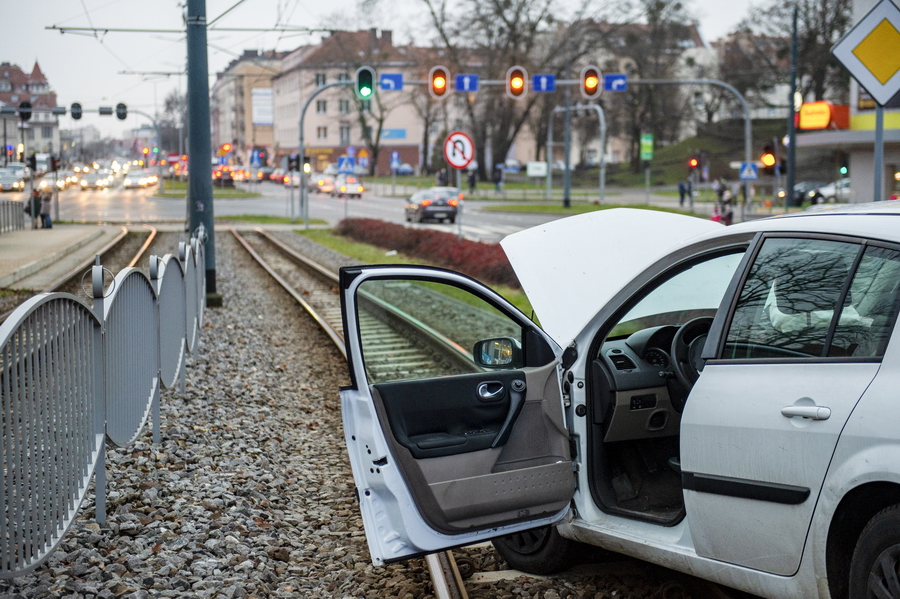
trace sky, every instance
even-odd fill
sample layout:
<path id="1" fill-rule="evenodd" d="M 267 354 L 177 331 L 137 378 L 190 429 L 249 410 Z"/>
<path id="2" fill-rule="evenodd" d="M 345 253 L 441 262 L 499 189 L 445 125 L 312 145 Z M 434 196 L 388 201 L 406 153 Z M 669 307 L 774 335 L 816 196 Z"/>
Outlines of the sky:
<path id="1" fill-rule="evenodd" d="M 129 108 L 152 114 L 162 109 L 165 97 L 173 90 L 186 90 L 186 76 L 159 74 L 184 72 L 186 49 L 182 19 L 184 0 L 30 0 L 6 3 L 0 28 L 0 61 L 13 63 L 30 73 L 36 60 L 56 94 L 58 105 L 67 106 L 77 101 L 86 109 L 125 103 Z M 214 82 L 214 75 L 245 49 L 284 51 L 321 40 L 322 33 L 238 31 L 218 31 L 214 28 L 268 29 L 285 25 L 296 28 L 365 29 L 372 27 L 392 29 L 395 43 L 430 43 L 422 2 L 403 0 L 206 0 L 207 22 L 212 24 L 208 34 L 210 85 Z M 746 16 L 751 0 L 686 0 L 687 9 L 699 20 L 702 33 L 710 41 L 723 36 Z M 146 118 L 132 114 L 124 122 L 110 116 L 87 114 L 78 122 L 68 116 L 60 117 L 61 127 L 66 130 L 94 124 L 106 137 L 124 137 L 123 132 L 150 122 Z M 62 33 L 53 26 L 74 28 L 147 29 L 168 30 L 153 33 L 119 32 L 94 33 L 83 31 Z"/>

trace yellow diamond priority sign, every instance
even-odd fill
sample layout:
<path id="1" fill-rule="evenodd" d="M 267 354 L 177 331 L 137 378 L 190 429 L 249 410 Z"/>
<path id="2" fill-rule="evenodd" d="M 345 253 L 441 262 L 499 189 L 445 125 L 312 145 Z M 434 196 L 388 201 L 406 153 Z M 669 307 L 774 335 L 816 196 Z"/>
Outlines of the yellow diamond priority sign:
<path id="1" fill-rule="evenodd" d="M 834 55 L 879 104 L 884 105 L 900 90 L 900 9 L 890 0 L 882 0 L 839 41 L 831 50 Z"/>

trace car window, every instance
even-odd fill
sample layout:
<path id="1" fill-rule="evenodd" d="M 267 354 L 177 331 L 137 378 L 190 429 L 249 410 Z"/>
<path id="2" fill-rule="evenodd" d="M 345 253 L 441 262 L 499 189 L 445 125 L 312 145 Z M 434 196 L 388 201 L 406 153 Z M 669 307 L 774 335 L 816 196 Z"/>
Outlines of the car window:
<path id="1" fill-rule="evenodd" d="M 521 326 L 486 301 L 468 291 L 444 283 L 403 280 L 370 279 L 363 282 L 357 291 L 358 317 L 363 358 L 370 384 L 399 380 L 428 378 L 484 371 L 474 362 L 473 353 L 476 343 L 483 340 L 503 338 L 515 340 L 515 345 L 521 347 L 524 332 Z M 523 364 L 511 364 L 511 369 Z"/>
<path id="2" fill-rule="evenodd" d="M 625 337 L 637 331 L 656 326 L 680 324 L 701 316 L 714 316 L 720 304 L 730 282 L 743 256 L 743 252 L 717 256 L 695 264 L 658 284 L 637 303 L 618 323 L 609 334 L 609 338 Z"/>
<path id="3" fill-rule="evenodd" d="M 850 272 L 863 245 L 828 240 L 771 238 L 765 240 L 743 285 L 726 339 L 723 358 L 746 359 L 818 358 L 823 357 L 870 357 L 882 355 L 896 315 L 897 286 L 900 256 L 896 250 L 872 246 L 866 248 L 855 273 Z"/>

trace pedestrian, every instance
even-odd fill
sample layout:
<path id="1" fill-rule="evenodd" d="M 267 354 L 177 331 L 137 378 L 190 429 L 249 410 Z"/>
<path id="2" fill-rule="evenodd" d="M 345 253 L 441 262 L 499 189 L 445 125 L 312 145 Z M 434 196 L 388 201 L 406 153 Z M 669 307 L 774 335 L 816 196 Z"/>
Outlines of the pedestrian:
<path id="1" fill-rule="evenodd" d="M 679 199 L 679 206 L 683 206 L 685 200 L 687 188 L 684 179 L 680 180 L 678 185 Z"/>
<path id="2" fill-rule="evenodd" d="M 42 228 L 52 228 L 52 222 L 50 214 L 52 202 L 52 193 L 47 189 L 41 196 L 40 211 L 40 215 L 42 223 Z"/>
<path id="3" fill-rule="evenodd" d="M 442 187 L 446 187 L 448 183 L 448 174 L 446 169 L 442 168 L 438 174 L 437 180 L 438 186 Z"/>
<path id="4" fill-rule="evenodd" d="M 470 194 L 474 194 L 476 187 L 476 174 L 474 170 L 468 172 L 468 185 Z"/>
<path id="5" fill-rule="evenodd" d="M 493 173 L 493 181 L 495 185 L 495 189 L 498 194 L 502 191 L 503 175 L 503 171 L 501 165 L 495 165 Z"/>
<path id="6" fill-rule="evenodd" d="M 721 202 L 722 206 L 721 212 L 722 220 L 720 221 L 727 225 L 731 225 L 733 220 L 733 195 L 731 191 L 726 188 L 723 193 Z"/>
<path id="7" fill-rule="evenodd" d="M 41 195 L 38 188 L 34 188 L 26 206 L 25 211 L 32 219 L 32 228 L 35 229 L 39 228 L 40 209 L 41 205 Z"/>
<path id="8" fill-rule="evenodd" d="M 686 195 L 688 199 L 690 207 L 693 207 L 693 183 L 692 179 L 688 178 L 686 182 Z"/>

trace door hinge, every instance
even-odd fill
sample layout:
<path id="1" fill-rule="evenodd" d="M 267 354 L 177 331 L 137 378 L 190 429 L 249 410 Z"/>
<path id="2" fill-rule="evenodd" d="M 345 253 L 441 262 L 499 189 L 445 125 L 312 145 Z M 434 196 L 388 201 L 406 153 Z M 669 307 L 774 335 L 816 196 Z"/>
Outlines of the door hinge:
<path id="1" fill-rule="evenodd" d="M 578 356 L 577 347 L 574 341 L 564 351 L 562 357 L 562 361 L 561 365 L 564 370 L 568 370 L 574 363 Z"/>

